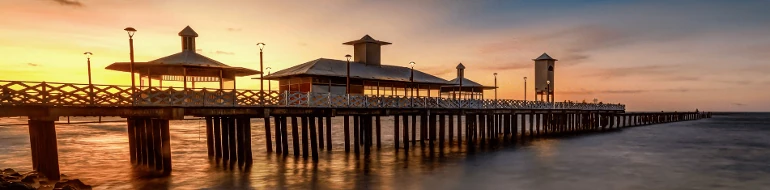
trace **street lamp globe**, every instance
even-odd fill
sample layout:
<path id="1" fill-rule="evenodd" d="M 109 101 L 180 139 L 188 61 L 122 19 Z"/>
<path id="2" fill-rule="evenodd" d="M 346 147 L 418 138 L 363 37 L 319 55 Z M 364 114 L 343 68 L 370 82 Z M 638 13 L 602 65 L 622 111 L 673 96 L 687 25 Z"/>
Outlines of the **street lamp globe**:
<path id="1" fill-rule="evenodd" d="M 353 57 L 352 56 L 348 54 L 346 55 L 345 56 L 347 60 L 347 61 L 351 61 L 349 60 Z"/>
<path id="2" fill-rule="evenodd" d="M 124 29 L 128 33 L 129 37 L 132 37 L 136 31 L 135 29 L 131 27 L 128 27 Z"/>
<path id="3" fill-rule="evenodd" d="M 262 51 L 265 45 L 266 44 L 261 42 L 256 44 L 259 48 L 261 52 Z"/>

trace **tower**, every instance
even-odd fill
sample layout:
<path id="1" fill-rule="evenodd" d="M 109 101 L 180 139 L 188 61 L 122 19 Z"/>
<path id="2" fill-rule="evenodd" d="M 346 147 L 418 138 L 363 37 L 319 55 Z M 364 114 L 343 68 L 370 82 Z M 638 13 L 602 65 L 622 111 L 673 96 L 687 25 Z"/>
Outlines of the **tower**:
<path id="1" fill-rule="evenodd" d="M 542 55 L 532 61 L 535 61 L 535 98 L 540 97 L 540 101 L 554 102 L 554 88 L 555 84 L 554 77 L 554 72 L 555 62 L 559 61 L 551 57 L 548 54 L 544 53 Z"/>
<path id="2" fill-rule="evenodd" d="M 361 39 L 343 43 L 345 45 L 350 45 L 354 46 L 354 51 L 353 60 L 354 62 L 363 63 L 367 65 L 374 65 L 378 66 L 381 65 L 381 45 L 389 45 L 392 43 L 376 40 L 368 35 L 364 35 Z"/>
<path id="3" fill-rule="evenodd" d="M 196 48 L 195 47 L 195 38 L 199 36 L 198 35 L 190 26 L 187 26 L 181 31 L 177 34 L 181 37 L 182 47 L 183 51 L 191 51 L 195 52 Z"/>

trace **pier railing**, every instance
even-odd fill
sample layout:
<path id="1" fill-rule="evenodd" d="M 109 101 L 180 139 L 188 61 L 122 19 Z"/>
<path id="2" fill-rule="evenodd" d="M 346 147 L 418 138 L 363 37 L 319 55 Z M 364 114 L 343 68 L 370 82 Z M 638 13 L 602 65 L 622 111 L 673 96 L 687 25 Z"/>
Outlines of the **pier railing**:
<path id="1" fill-rule="evenodd" d="M 563 109 L 586 110 L 625 110 L 625 105 L 619 104 L 560 102 L 551 103 L 547 102 L 501 99 L 496 100 L 486 99 L 458 99 L 435 97 L 380 96 L 357 94 L 353 95 L 304 92 L 288 92 L 249 90 L 165 87 L 138 87 L 132 91 L 130 86 L 108 85 L 98 85 L 46 82 L 0 81 L 0 105 L 35 105 L 58 106 L 156 106 L 195 107 L 305 107 L 332 108 L 423 108 L 472 109 Z"/>

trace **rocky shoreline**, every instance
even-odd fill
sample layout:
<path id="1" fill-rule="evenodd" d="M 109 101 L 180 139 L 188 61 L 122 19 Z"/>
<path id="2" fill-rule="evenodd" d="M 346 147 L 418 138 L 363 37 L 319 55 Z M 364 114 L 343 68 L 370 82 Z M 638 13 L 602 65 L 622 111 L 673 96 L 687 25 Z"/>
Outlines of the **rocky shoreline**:
<path id="1" fill-rule="evenodd" d="M 50 189 L 73 190 L 93 189 L 90 185 L 86 185 L 78 179 L 69 179 L 67 175 L 62 174 L 59 180 L 54 181 L 50 180 L 45 176 L 34 171 L 24 173 L 20 173 L 10 168 L 0 171 L 0 190 L 28 190 L 41 189 L 46 190 Z"/>

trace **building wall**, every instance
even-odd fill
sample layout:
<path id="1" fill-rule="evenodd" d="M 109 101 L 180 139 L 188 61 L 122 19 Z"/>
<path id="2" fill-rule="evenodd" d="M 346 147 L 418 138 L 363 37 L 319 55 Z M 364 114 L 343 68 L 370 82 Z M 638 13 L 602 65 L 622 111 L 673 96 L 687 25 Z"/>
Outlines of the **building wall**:
<path id="1" fill-rule="evenodd" d="M 554 77 L 555 69 L 555 60 L 536 60 L 535 63 L 535 85 L 534 83 L 536 93 L 545 93 L 546 89 L 548 86 L 547 81 L 550 81 L 549 91 L 553 92 L 553 89 L 555 85 Z M 554 72 L 549 72 L 548 67 L 550 66 L 554 68 Z"/>

